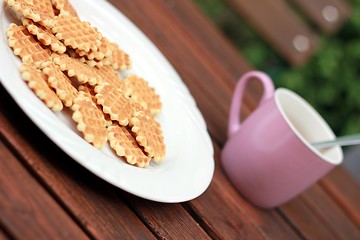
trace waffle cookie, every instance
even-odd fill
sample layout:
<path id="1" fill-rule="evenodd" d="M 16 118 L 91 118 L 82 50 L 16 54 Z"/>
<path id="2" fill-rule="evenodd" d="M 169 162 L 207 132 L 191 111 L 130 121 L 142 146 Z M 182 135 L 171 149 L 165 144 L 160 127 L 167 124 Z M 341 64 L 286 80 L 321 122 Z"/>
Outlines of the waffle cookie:
<path id="1" fill-rule="evenodd" d="M 49 47 L 52 51 L 62 54 L 66 51 L 66 46 L 56 38 L 50 30 L 38 25 L 31 20 L 29 19 L 23 18 L 21 19 L 23 24 L 32 35 L 36 36 L 37 40 L 42 44 Z"/>
<path id="2" fill-rule="evenodd" d="M 70 79 L 65 75 L 63 73 L 58 66 L 54 63 L 50 61 L 46 61 L 48 62 L 44 62 L 41 66 L 43 73 L 48 77 L 48 81 L 50 86 L 55 89 L 56 93 L 66 107 L 71 107 L 73 104 L 78 94 L 78 93 L 77 89 L 73 86 Z"/>
<path id="3" fill-rule="evenodd" d="M 102 83 L 107 83 L 111 85 L 115 84 L 119 81 L 122 81 L 117 71 L 116 71 L 110 66 L 104 66 L 99 68 L 97 67 L 92 68 L 96 71 L 96 72 L 101 78 L 102 79 Z"/>
<path id="4" fill-rule="evenodd" d="M 128 127 L 120 126 L 118 124 L 114 124 L 108 128 L 108 138 L 110 145 L 115 151 L 117 155 L 121 157 L 125 157 L 126 160 L 129 164 L 136 165 L 139 167 L 144 167 L 149 166 L 150 158 L 144 154 L 137 142 L 131 134 L 131 132 L 126 128 Z"/>
<path id="5" fill-rule="evenodd" d="M 41 62 L 49 60 L 51 51 L 48 49 L 43 47 L 28 31 L 24 26 L 18 26 L 12 22 L 8 27 L 7 34 L 8 40 L 8 44 L 13 50 L 15 55 L 20 57 L 24 63 L 34 63 L 36 67 L 40 66 Z"/>
<path id="6" fill-rule="evenodd" d="M 29 87 L 48 107 L 54 111 L 60 111 L 63 109 L 63 105 L 61 101 L 54 91 L 49 87 L 47 82 L 47 78 L 43 72 L 35 67 L 33 64 L 28 63 L 24 63 L 20 68 L 21 76 L 27 83 Z"/>
<path id="7" fill-rule="evenodd" d="M 59 40 L 63 41 L 64 44 L 69 47 L 74 49 L 78 49 L 82 51 L 89 52 L 90 50 L 95 51 L 100 47 L 101 43 L 102 36 L 100 32 L 98 32 L 96 28 L 90 26 L 90 22 L 82 22 L 78 17 L 64 16 L 60 17 L 58 16 L 54 18 L 54 26 L 51 30 Z"/>
<path id="8" fill-rule="evenodd" d="M 16 12 L 25 17 L 26 18 L 30 19 L 44 26 L 49 28 L 53 27 L 54 23 L 53 19 L 55 15 L 52 6 L 52 1 L 50 0 L 4 0 L 7 2 L 8 6 L 12 8 Z"/>
<path id="9" fill-rule="evenodd" d="M 98 148 L 102 148 L 107 140 L 107 136 L 106 123 L 102 112 L 95 104 L 90 98 L 88 98 L 84 92 L 80 92 L 74 100 L 74 103 L 71 108 L 74 112 L 72 116 L 73 120 L 77 123 L 77 129 L 84 134 L 84 139 L 90 143 L 92 143 L 94 147 Z"/>
<path id="10" fill-rule="evenodd" d="M 78 90 L 84 92 L 84 94 L 94 102 L 98 108 L 102 111 L 102 106 L 97 104 L 97 99 L 95 97 L 96 92 L 95 94 L 93 87 L 86 84 L 82 85 L 81 84 L 78 88 Z M 102 112 L 106 121 L 106 127 L 107 127 L 112 125 L 112 121 L 109 114 Z"/>
<path id="11" fill-rule="evenodd" d="M 154 117 L 149 116 L 145 113 L 141 111 L 135 112 L 129 124 L 133 133 L 138 144 L 143 147 L 144 151 L 148 157 L 152 157 L 155 162 L 161 162 L 164 158 L 166 149 L 162 132 L 161 127 Z"/>
<path id="12" fill-rule="evenodd" d="M 111 43 L 112 49 L 111 61 L 110 65 L 116 70 L 125 70 L 130 69 L 132 64 L 129 55 L 119 48 L 119 46 L 115 43 Z"/>
<path id="13" fill-rule="evenodd" d="M 134 112 L 134 110 L 129 99 L 125 96 L 124 92 L 117 88 L 109 84 L 102 84 L 104 85 L 94 87 L 96 94 L 95 96 L 98 104 L 102 106 L 104 113 L 109 114 L 113 121 L 117 121 L 120 125 L 124 126 L 128 125 L 129 122 Z"/>
<path id="14" fill-rule="evenodd" d="M 96 92 L 95 94 L 93 87 L 89 85 L 85 84 L 81 85 L 79 85 L 78 90 L 79 91 L 85 92 L 83 93 L 87 95 L 86 96 L 90 98 L 95 104 L 97 100 L 96 100 L 95 96 Z"/>
<path id="15" fill-rule="evenodd" d="M 136 102 L 131 102 L 132 107 L 133 107 L 135 112 L 142 112 L 146 114 L 148 118 L 149 117 L 154 118 L 156 120 L 155 114 L 154 116 L 148 109 L 147 109 L 140 104 Z"/>
<path id="16" fill-rule="evenodd" d="M 78 49 L 76 50 L 76 54 L 80 56 L 80 57 L 84 57 L 84 59 L 89 60 L 94 60 L 99 61 L 105 58 L 106 56 L 107 58 L 111 57 L 113 47 L 110 42 L 106 37 L 103 37 L 101 40 L 101 44 L 97 51 L 93 51 L 91 50 L 88 52 L 82 51 Z"/>
<path id="17" fill-rule="evenodd" d="M 139 103 L 142 106 L 146 109 L 147 109 L 153 114 L 158 114 L 161 112 L 162 106 L 160 99 L 160 96 L 156 93 L 154 88 L 150 87 L 149 88 L 148 82 L 141 78 L 133 74 L 129 75 L 128 75 L 124 81 L 126 89 L 129 89 L 131 92 L 131 97 L 132 101 Z"/>
<path id="18" fill-rule="evenodd" d="M 124 81 L 122 80 L 121 79 L 117 71 L 115 70 L 110 66 L 104 66 L 100 68 L 94 67 L 96 68 L 93 68 L 98 74 L 101 78 L 102 80 L 102 84 L 109 84 L 123 91 L 126 97 L 130 97 L 131 93 L 131 90 L 126 88 L 125 85 Z"/>
<path id="19" fill-rule="evenodd" d="M 101 82 L 101 78 L 92 68 L 81 62 L 77 59 L 73 58 L 66 54 L 62 54 L 60 55 L 55 53 L 51 55 L 53 62 L 57 64 L 59 66 L 62 71 L 66 72 L 69 77 L 75 77 L 81 84 L 87 83 L 91 85 L 99 84 Z"/>
<path id="20" fill-rule="evenodd" d="M 68 0 L 53 0 L 53 4 L 54 8 L 58 10 L 60 16 L 69 16 L 78 17 L 77 13 L 76 11 Z"/>
<path id="21" fill-rule="evenodd" d="M 94 59 L 90 60 L 85 57 L 80 57 L 80 61 L 86 64 L 91 67 L 96 67 L 100 68 L 104 66 L 108 66 L 111 65 L 112 61 L 112 59 L 107 57 L 106 57 L 101 60 L 96 60 Z"/>

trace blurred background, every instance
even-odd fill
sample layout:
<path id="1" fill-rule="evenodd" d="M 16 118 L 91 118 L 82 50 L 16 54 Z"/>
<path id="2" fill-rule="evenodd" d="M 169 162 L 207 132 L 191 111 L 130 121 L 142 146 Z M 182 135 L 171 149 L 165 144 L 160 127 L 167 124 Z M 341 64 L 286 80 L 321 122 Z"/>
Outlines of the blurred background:
<path id="1" fill-rule="evenodd" d="M 287 58 L 286 54 L 279 53 L 274 46 L 274 39 L 268 41 L 268 36 L 250 20 L 257 22 L 256 18 L 249 18 L 249 14 L 253 14 L 250 9 L 244 11 L 240 8 L 247 8 L 247 5 L 239 6 L 233 5 L 237 1 L 226 0 L 193 0 L 200 8 L 238 49 L 240 54 L 244 56 L 252 65 L 256 69 L 264 71 L 271 76 L 276 87 L 286 87 L 301 95 L 317 109 L 338 136 L 348 134 L 360 133 L 360 0 L 342 0 L 334 2 L 342 2 L 348 6 L 348 13 L 341 24 L 333 31 L 325 31 L 311 19 L 311 14 L 293 3 L 298 1 L 274 1 L 274 4 L 285 2 L 292 15 L 300 19 L 310 31 L 316 34 L 317 45 L 310 57 L 300 63 L 295 63 Z M 360 160 L 360 148 L 346 148 L 347 158 L 346 164 L 360 180 Z M 238 1 L 247 4 L 252 4 L 251 1 Z M 324 10 L 322 15 L 326 18 Z"/>

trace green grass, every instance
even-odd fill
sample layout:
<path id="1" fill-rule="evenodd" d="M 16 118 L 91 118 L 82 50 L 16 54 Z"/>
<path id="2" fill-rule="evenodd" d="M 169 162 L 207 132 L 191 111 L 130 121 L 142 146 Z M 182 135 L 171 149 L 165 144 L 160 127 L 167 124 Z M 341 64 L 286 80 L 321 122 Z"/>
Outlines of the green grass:
<path id="1" fill-rule="evenodd" d="M 316 53 L 306 64 L 299 68 L 294 68 L 288 65 L 256 32 L 248 23 L 222 0 L 193 0 L 215 24 L 233 43 L 238 48 L 240 53 L 257 69 L 267 72 L 273 79 L 276 87 L 286 87 L 296 92 L 302 96 L 315 107 L 338 135 L 360 132 L 360 12 L 360 0 L 353 0 L 349 1 L 353 7 L 351 16 L 338 33 L 333 36 L 327 36 L 318 31 L 321 38 L 321 43 L 319 48 Z"/>

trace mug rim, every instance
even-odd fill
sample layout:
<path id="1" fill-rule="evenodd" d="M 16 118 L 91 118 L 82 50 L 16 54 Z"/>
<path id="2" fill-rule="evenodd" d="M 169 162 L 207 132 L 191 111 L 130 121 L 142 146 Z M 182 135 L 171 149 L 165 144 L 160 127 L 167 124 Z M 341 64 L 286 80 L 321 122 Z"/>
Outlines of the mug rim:
<path id="1" fill-rule="evenodd" d="M 298 103 L 303 105 L 306 109 L 308 114 L 311 114 L 315 118 L 317 122 L 319 122 L 326 133 L 330 135 L 333 140 L 336 136 L 328 124 L 318 112 L 304 99 L 296 93 L 288 89 L 284 88 L 277 88 L 274 94 L 274 97 L 276 105 L 280 113 L 285 121 L 294 133 L 301 141 L 310 150 L 319 157 L 329 163 L 334 165 L 338 165 L 342 163 L 343 159 L 343 152 L 341 147 L 337 146 L 333 147 L 336 151 L 338 158 L 332 158 L 325 154 L 321 152 L 310 144 L 308 140 L 307 140 L 302 136 L 288 117 L 281 103 L 280 104 L 279 94 L 284 93 L 286 94 L 298 102 Z"/>

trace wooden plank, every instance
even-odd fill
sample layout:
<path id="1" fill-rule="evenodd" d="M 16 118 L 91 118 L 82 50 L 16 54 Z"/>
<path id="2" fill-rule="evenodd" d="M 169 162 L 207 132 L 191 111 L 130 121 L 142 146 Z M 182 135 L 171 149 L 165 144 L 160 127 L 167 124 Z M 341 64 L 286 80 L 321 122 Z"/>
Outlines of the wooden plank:
<path id="1" fill-rule="evenodd" d="M 197 215 L 199 219 L 203 219 L 205 225 L 210 236 L 223 239 L 300 239 L 299 237 L 284 220 L 279 216 L 275 210 L 263 210 L 256 207 L 251 204 L 240 195 L 229 182 L 225 176 L 220 165 L 220 150 L 218 146 L 214 144 L 216 164 L 214 179 L 207 191 L 203 195 L 188 203 L 190 209 Z M 254 234 L 259 235 L 256 238 Z"/>
<path id="2" fill-rule="evenodd" d="M 7 102 L 6 106 L 3 104 L 0 105 L 0 135 L 4 136 L 19 154 L 24 162 L 39 178 L 64 206 L 67 210 L 93 238 L 102 239 L 121 239 L 126 236 L 130 239 L 154 239 L 153 235 L 127 206 L 117 194 L 120 190 L 101 180 L 77 164 L 45 137 L 40 131 L 18 108 L 2 87 L 1 88 L 0 102 Z"/>
<path id="3" fill-rule="evenodd" d="M 315 236 L 320 235 L 328 239 L 330 233 L 334 239 L 360 239 L 360 230 L 346 215 L 331 197 L 321 188 L 319 184 L 315 184 L 302 194 L 296 199 L 289 203 L 284 205 L 281 209 L 300 232 L 306 236 Z M 309 217 L 310 214 L 313 218 Z M 300 212 L 299 209 L 303 209 Z M 315 224 L 309 224 L 311 222 Z"/>
<path id="4" fill-rule="evenodd" d="M 337 236 L 334 236 L 331 231 L 327 228 L 319 218 L 315 217 L 313 212 L 301 198 L 298 197 L 280 207 L 281 212 L 301 235 L 303 239 L 318 239 L 337 240 Z"/>
<path id="5" fill-rule="evenodd" d="M 0 221 L 5 228 L 17 239 L 23 238 L 32 239 L 53 239 L 57 238 L 68 239 L 89 239 L 86 235 L 58 204 L 28 172 L 24 168 L 0 140 Z"/>
<path id="6" fill-rule="evenodd" d="M 207 234 L 198 224 L 187 211 L 185 211 L 181 204 L 167 204 L 154 202 L 135 197 L 129 194 L 124 194 L 126 199 L 129 205 L 145 223 L 156 235 L 162 239 L 211 239 Z"/>
<path id="7" fill-rule="evenodd" d="M 274 0 L 270 1 L 264 0 L 252 0 L 251 2 L 239 0 L 227 0 L 257 31 L 289 62 L 294 65 L 299 65 L 304 64 L 315 51 L 318 44 L 318 38 L 314 32 L 301 20 L 287 4 L 284 0 Z"/>
<path id="8" fill-rule="evenodd" d="M 350 6 L 346 1 L 342 0 L 292 0 L 296 5 L 301 8 L 304 13 L 319 27 L 327 34 L 333 34 L 337 32 L 348 18 L 351 12 Z"/>
<path id="9" fill-rule="evenodd" d="M 335 235 L 340 237 L 337 239 L 360 239 L 360 230 L 346 215 L 342 210 L 330 196 L 322 189 L 320 185 L 316 184 L 308 189 L 305 194 L 300 196 L 308 203 L 315 215 L 319 216 L 319 217 L 333 232 Z M 322 204 L 318 204 L 319 201 Z"/>
<path id="10" fill-rule="evenodd" d="M 320 181 L 320 185 L 333 199 L 337 204 L 357 226 L 360 230 L 360 197 L 359 184 L 347 171 L 344 167 L 337 167 L 327 175 Z"/>
<path id="11" fill-rule="evenodd" d="M 118 8 L 143 30 L 167 57 L 180 74 L 183 80 L 188 86 L 207 122 L 207 124 L 213 138 L 218 142 L 222 144 L 226 141 L 226 132 L 229 106 L 231 101 L 232 89 L 234 85 L 234 78 L 224 69 L 219 64 L 214 61 L 203 47 L 204 43 L 196 41 L 192 38 L 191 26 L 186 26 L 180 22 L 168 11 L 161 0 L 149 1 L 136 0 L 123 2 L 110 0 L 113 5 Z M 244 113 L 250 112 L 247 104 L 244 104 Z M 223 79 L 232 79 L 226 81 Z"/>

